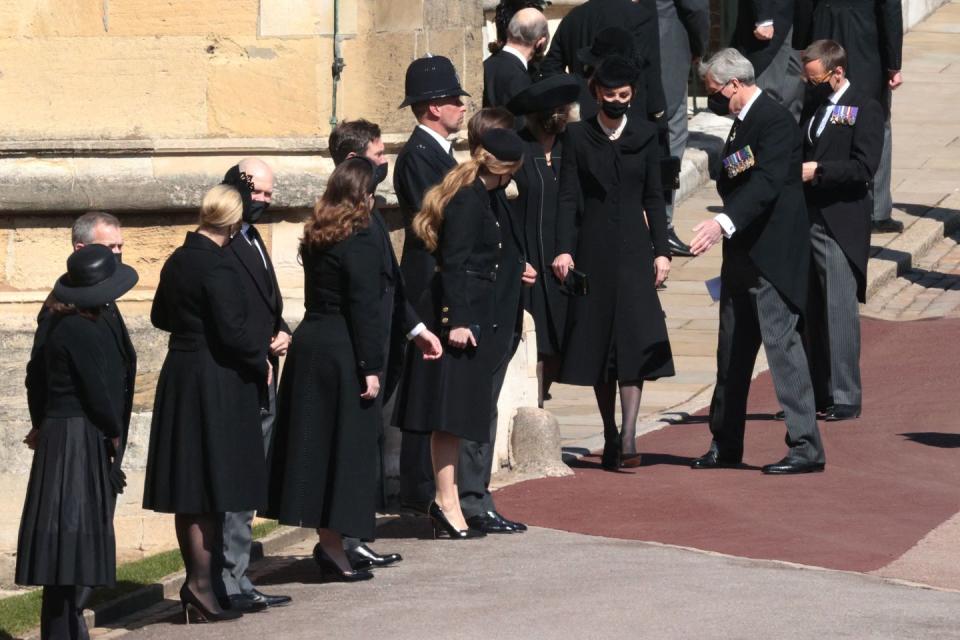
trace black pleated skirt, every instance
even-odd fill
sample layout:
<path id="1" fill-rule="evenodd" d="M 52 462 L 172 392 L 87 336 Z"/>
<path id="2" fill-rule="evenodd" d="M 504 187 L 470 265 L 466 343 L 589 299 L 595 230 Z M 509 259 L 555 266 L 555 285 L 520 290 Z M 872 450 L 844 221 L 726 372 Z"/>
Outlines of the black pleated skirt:
<path id="1" fill-rule="evenodd" d="M 15 580 L 19 585 L 61 585 L 112 586 L 115 581 L 116 559 L 113 519 L 114 496 L 108 478 L 109 463 L 103 434 L 84 417 L 47 418 L 42 425 L 32 464 L 19 533 Z"/>

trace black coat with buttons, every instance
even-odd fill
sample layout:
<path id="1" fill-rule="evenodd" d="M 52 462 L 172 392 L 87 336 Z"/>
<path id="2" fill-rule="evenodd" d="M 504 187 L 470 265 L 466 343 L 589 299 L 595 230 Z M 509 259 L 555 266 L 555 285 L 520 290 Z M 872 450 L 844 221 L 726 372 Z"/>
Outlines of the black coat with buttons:
<path id="1" fill-rule="evenodd" d="M 587 274 L 588 295 L 570 299 L 563 343 L 563 362 L 560 380 L 569 384 L 594 385 L 613 378 L 626 384 L 675 374 L 664 316 L 655 288 L 654 256 L 670 256 L 655 126 L 628 118 L 625 128 L 617 141 L 611 141 L 595 118 L 568 126 L 563 143 L 564 159 L 561 167 L 556 250 L 557 254 L 571 253 L 577 269 Z"/>
<path id="2" fill-rule="evenodd" d="M 437 267 L 431 286 L 435 306 L 432 315 L 422 319 L 444 342 L 444 353 L 440 360 L 426 361 L 419 357 L 408 358 L 397 402 L 395 423 L 405 431 L 420 432 L 442 431 L 478 442 L 489 441 L 493 370 L 502 354 L 497 348 L 493 333 L 497 318 L 496 305 L 497 281 L 501 274 L 501 226 L 491 207 L 491 200 L 482 182 L 478 178 L 474 183 L 461 189 L 451 200 L 445 209 L 435 256 Z M 458 350 L 447 343 L 448 332 L 455 327 L 469 327 L 474 333 L 478 346 Z"/>

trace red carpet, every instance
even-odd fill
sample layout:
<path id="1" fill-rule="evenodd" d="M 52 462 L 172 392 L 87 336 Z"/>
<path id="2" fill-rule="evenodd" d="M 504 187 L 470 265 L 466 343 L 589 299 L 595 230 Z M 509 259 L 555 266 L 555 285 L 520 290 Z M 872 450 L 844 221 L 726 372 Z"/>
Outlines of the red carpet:
<path id="1" fill-rule="evenodd" d="M 505 515 L 539 526 L 600 536 L 662 542 L 753 558 L 775 559 L 861 572 L 878 569 L 900 556 L 931 530 L 960 510 L 960 385 L 960 320 L 939 320 L 899 323 L 863 319 L 864 416 L 854 421 L 820 424 L 828 462 L 824 473 L 785 477 L 762 476 L 758 467 L 779 460 L 786 452 L 783 423 L 771 419 L 778 407 L 768 372 L 756 380 L 751 390 L 744 462 L 758 470 L 693 471 L 686 465 L 707 450 L 710 438 L 703 411 L 686 422 L 641 437 L 637 444 L 644 455 L 644 467 L 618 473 L 603 472 L 596 454 L 581 460 L 573 477 L 530 481 L 499 490 L 496 502 Z"/>

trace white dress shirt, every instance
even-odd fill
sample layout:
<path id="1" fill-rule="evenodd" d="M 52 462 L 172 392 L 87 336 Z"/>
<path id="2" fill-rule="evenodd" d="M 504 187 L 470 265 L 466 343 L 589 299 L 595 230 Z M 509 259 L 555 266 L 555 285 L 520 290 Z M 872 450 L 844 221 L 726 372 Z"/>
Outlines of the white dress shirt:
<path id="1" fill-rule="evenodd" d="M 453 143 L 432 129 L 422 124 L 418 124 L 418 127 L 432 136 L 441 146 L 446 153 L 450 154 L 453 144 Z"/>
<path id="2" fill-rule="evenodd" d="M 731 218 L 724 213 L 720 213 L 713 218 L 719 223 L 723 230 L 725 237 L 729 238 L 736 232 L 736 227 Z M 751 107 L 759 97 L 762 91 L 758 89 L 742 108 L 737 115 L 737 119 L 743 123 Z"/>
<path id="3" fill-rule="evenodd" d="M 525 69 L 529 68 L 528 67 L 528 61 L 526 57 L 519 51 L 509 45 L 505 45 L 502 49 L 503 52 L 509 53 L 513 55 L 519 59 L 522 63 Z"/>
<path id="4" fill-rule="evenodd" d="M 265 269 L 269 270 L 264 249 L 260 245 L 251 235 L 248 235 L 251 227 L 247 222 L 243 222 L 241 228 L 241 234 L 248 244 L 256 248 L 262 259 Z"/>
<path id="5" fill-rule="evenodd" d="M 828 100 L 831 105 L 836 105 L 840 99 L 848 89 L 850 85 L 850 81 L 844 78 L 844 84 L 829 96 Z M 819 137 L 823 132 L 833 109 L 827 109 L 821 118 L 816 130 L 816 137 Z M 812 142 L 814 139 L 813 132 L 814 118 L 811 118 L 807 133 L 808 139 Z"/>

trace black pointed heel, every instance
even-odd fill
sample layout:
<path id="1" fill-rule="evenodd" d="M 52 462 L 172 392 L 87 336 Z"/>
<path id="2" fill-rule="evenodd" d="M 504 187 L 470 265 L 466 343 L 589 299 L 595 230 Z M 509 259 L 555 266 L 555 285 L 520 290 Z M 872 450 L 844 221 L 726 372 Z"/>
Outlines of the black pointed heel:
<path id="1" fill-rule="evenodd" d="M 202 622 L 214 622 L 229 621 L 239 619 L 243 615 L 240 611 L 232 610 L 223 610 L 219 613 L 212 612 L 205 607 L 199 599 L 189 588 L 187 584 L 183 584 L 180 590 L 181 607 L 184 617 L 186 626 L 190 624 L 191 611 L 195 614 L 197 621 Z"/>
<path id="2" fill-rule="evenodd" d="M 620 468 L 621 456 L 621 444 L 619 438 L 616 440 L 606 440 L 601 459 L 601 466 L 604 470 L 611 471 L 615 471 Z"/>
<path id="3" fill-rule="evenodd" d="M 435 501 L 430 504 L 428 513 L 432 523 L 434 539 L 438 539 L 443 534 L 454 540 L 479 538 L 485 537 L 485 533 L 475 529 L 469 528 L 462 530 L 457 529 L 448 519 L 439 505 Z"/>
<path id="4" fill-rule="evenodd" d="M 321 575 L 334 581 L 347 582 L 355 582 L 368 580 L 374 577 L 373 573 L 364 569 L 353 569 L 349 571 L 342 570 L 337 564 L 325 551 L 319 543 L 313 548 L 313 558 L 316 564 L 320 567 Z"/>

